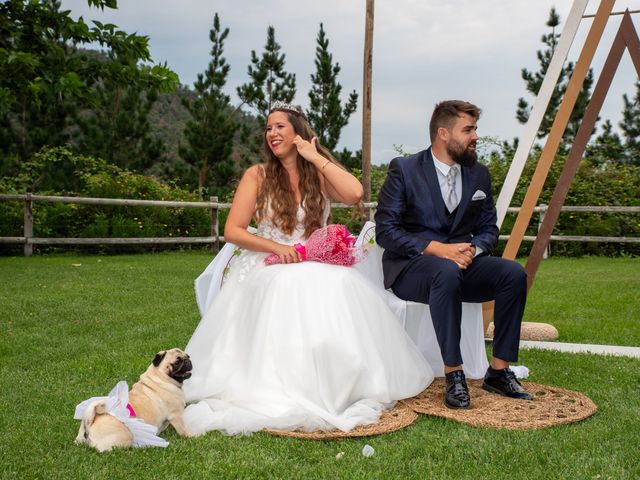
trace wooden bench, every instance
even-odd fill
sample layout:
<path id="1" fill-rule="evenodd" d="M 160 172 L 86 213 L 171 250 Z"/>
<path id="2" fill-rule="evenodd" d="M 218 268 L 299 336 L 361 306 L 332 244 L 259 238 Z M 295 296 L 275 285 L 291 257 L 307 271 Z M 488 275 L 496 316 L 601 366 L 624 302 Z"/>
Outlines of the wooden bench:
<path id="1" fill-rule="evenodd" d="M 436 376 L 444 376 L 444 365 L 437 341 L 429 308 L 427 304 L 403 300 L 395 296 L 392 291 L 386 290 L 386 296 L 387 302 L 399 319 L 405 330 L 418 347 L 434 371 Z M 461 352 L 464 364 L 464 371 L 468 378 L 482 378 L 488 366 L 488 362 L 485 348 L 482 313 L 482 304 L 478 303 L 462 303 L 461 342 Z M 385 250 L 375 242 L 375 223 L 369 221 L 364 226 L 355 244 L 364 246 L 368 251 L 367 258 L 356 266 L 361 272 L 383 288 L 382 254 Z"/>

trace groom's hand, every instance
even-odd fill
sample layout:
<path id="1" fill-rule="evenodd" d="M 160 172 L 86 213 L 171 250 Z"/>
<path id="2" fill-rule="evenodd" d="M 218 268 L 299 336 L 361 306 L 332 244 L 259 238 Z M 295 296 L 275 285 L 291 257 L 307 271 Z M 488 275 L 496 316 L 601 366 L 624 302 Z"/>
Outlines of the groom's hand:
<path id="1" fill-rule="evenodd" d="M 449 244 L 435 241 L 431 241 L 424 251 L 424 255 L 432 255 L 455 262 L 460 269 L 465 269 L 472 263 L 475 253 L 475 246 L 469 243 L 455 243 Z"/>

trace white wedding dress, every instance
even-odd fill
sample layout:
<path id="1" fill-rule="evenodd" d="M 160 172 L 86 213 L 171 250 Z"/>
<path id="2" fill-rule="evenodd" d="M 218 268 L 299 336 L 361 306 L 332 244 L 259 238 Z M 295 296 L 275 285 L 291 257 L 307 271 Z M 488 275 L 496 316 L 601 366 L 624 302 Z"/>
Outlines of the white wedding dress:
<path id="1" fill-rule="evenodd" d="M 209 296 L 198 299 L 204 315 L 186 348 L 193 362 L 192 376 L 183 386 L 188 405 L 185 411 L 185 422 L 194 435 L 217 429 L 229 434 L 241 434 L 260 430 L 264 428 L 307 431 L 337 428 L 347 432 L 357 426 L 375 423 L 383 410 L 391 408 L 395 401 L 417 395 L 433 381 L 433 371 L 387 305 L 382 288 L 374 284 L 355 268 L 323 264 L 310 261 L 295 264 L 264 266 L 265 253 L 242 251 L 226 269 L 227 259 L 234 254 L 218 255 L 207 270 L 218 273 L 208 280 Z M 291 236 L 285 234 L 268 221 L 261 222 L 256 234 L 284 244 L 304 243 L 303 208 L 298 209 L 298 227 Z M 227 270 L 223 287 L 218 287 L 223 270 Z M 326 201 L 325 220 L 330 211 Z"/>

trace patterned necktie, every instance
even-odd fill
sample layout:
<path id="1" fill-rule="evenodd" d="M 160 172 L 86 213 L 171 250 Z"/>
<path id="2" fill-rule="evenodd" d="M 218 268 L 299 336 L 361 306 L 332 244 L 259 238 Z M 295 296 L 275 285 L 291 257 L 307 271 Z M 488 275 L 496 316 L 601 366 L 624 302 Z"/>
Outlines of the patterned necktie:
<path id="1" fill-rule="evenodd" d="M 456 177 L 458 173 L 458 169 L 454 167 L 451 167 L 446 177 L 447 183 L 447 191 L 444 199 L 446 207 L 450 213 L 454 211 L 458 204 L 458 199 L 456 193 L 455 187 Z"/>

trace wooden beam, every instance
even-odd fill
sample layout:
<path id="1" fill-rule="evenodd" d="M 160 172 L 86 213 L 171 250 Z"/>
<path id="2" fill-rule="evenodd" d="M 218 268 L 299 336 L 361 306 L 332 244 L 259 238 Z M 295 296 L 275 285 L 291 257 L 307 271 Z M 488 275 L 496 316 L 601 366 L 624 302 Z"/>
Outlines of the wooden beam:
<path id="1" fill-rule="evenodd" d="M 640 10 L 631 10 L 626 9 L 625 11 L 616 12 L 612 12 L 609 16 L 625 15 L 628 11 L 630 14 L 640 13 Z M 593 14 L 586 14 L 588 15 L 583 15 L 582 18 L 593 18 L 597 15 Z"/>
<path id="2" fill-rule="evenodd" d="M 130 244 L 134 245 L 149 244 L 154 244 L 158 245 L 163 244 L 208 244 L 216 241 L 216 237 L 149 237 L 115 238 L 99 238 L 95 237 L 87 238 L 46 238 L 35 237 L 26 239 L 26 244 L 39 245 L 98 245 L 102 244 L 109 245 L 125 245 Z M 218 241 L 224 241 L 224 237 L 217 237 Z"/>
<path id="3" fill-rule="evenodd" d="M 601 74 L 585 112 L 583 119 L 574 141 L 555 189 L 544 219 L 533 246 L 526 265 L 528 288 L 532 285 L 544 252 L 551 238 L 553 230 L 581 160 L 603 104 L 626 47 L 628 47 L 638 75 L 640 78 L 640 42 L 628 10 L 623 19 L 605 63 Z M 630 47 L 628 39 L 633 43 L 635 47 Z"/>
<path id="4" fill-rule="evenodd" d="M 616 0 L 602 0 L 590 29 L 559 108 L 546 143 L 527 191 L 503 254 L 503 258 L 515 259 L 547 176 L 581 89 L 597 47 L 605 28 L 609 16 Z M 494 313 L 494 301 L 483 303 L 483 324 L 486 331 Z"/>
<path id="5" fill-rule="evenodd" d="M 24 201 L 23 230 L 23 234 L 26 239 L 33 238 L 33 216 L 32 193 L 26 193 Z M 23 252 L 25 257 L 30 257 L 33 253 L 33 247 L 29 244 L 27 239 L 24 245 Z"/>
<path id="6" fill-rule="evenodd" d="M 630 17 L 628 15 L 623 18 L 620 29 L 624 38 L 626 46 L 638 75 L 640 76 L 640 40 L 636 30 Z"/>
<path id="7" fill-rule="evenodd" d="M 76 197 L 39 195 L 29 194 L 32 201 L 40 201 L 54 203 L 87 204 L 98 205 L 139 206 L 154 206 L 184 208 L 208 208 L 230 209 L 231 203 L 218 202 L 220 203 L 204 202 L 176 201 L 124 199 L 112 198 Z M 0 194 L 0 202 L 7 201 L 23 201 L 27 198 L 27 194 Z M 353 208 L 353 205 L 349 205 L 337 202 L 331 202 L 331 208 Z M 365 202 L 363 207 L 375 209 L 377 206 L 377 202 Z"/>
<path id="8" fill-rule="evenodd" d="M 602 0 L 585 42 L 584 46 L 576 64 L 573 74 L 569 82 L 546 143 L 529 186 L 509 239 L 503 254 L 503 258 L 515 259 L 523 237 L 525 233 L 552 163 L 556 154 L 577 99 L 588 71 L 596 49 L 604 31 L 609 16 L 616 0 Z"/>
<path id="9" fill-rule="evenodd" d="M 530 151 L 534 143 L 545 113 L 579 26 L 581 18 L 588 4 L 588 0 L 575 0 L 570 12 L 538 93 L 523 132 L 519 139 L 517 148 L 496 202 L 498 228 L 501 227 L 523 171 Z"/>

